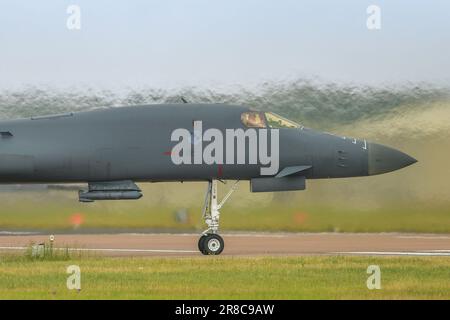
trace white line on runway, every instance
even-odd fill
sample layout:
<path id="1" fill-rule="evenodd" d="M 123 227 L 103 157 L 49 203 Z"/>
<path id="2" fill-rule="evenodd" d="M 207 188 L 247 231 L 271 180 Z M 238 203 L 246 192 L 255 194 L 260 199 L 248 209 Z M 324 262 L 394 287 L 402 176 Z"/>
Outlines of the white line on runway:
<path id="1" fill-rule="evenodd" d="M 397 238 L 404 239 L 431 239 L 429 240 L 436 239 L 450 239 L 450 237 L 448 236 L 420 236 L 412 235 L 410 236 L 397 236 Z"/>
<path id="2" fill-rule="evenodd" d="M 428 252 L 386 252 L 382 251 L 380 252 L 335 252 L 335 254 L 340 254 L 361 255 L 389 255 L 410 256 L 450 256 L 450 251 L 448 252 L 446 251 L 442 252 L 438 251 Z"/>
<path id="3" fill-rule="evenodd" d="M 25 236 L 30 235 L 39 235 L 39 233 L 37 232 L 18 231 L 17 231 L 0 231 L 0 235 L 3 236 L 3 235 L 7 236 L 14 235 L 23 235 Z"/>
<path id="4" fill-rule="evenodd" d="M 112 248 L 53 248 L 56 250 L 82 251 L 115 252 L 136 252 L 159 253 L 198 253 L 198 251 L 183 250 L 161 249 L 134 249 Z M 29 249 L 29 247 L 0 247 L 0 250 L 25 250 Z"/>

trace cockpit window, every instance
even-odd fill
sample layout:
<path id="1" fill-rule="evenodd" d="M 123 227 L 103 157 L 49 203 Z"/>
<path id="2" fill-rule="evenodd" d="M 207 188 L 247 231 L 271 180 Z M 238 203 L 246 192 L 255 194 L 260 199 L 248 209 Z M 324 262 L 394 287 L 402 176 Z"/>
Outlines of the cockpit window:
<path id="1" fill-rule="evenodd" d="M 251 112 L 245 112 L 241 114 L 241 120 L 243 124 L 247 127 L 256 128 L 266 128 L 266 124 L 263 113 L 254 111 L 249 111 Z"/>
<path id="2" fill-rule="evenodd" d="M 272 128 L 298 128 L 301 126 L 300 125 L 290 120 L 271 112 L 266 112 L 265 115 L 267 122 L 268 126 Z"/>

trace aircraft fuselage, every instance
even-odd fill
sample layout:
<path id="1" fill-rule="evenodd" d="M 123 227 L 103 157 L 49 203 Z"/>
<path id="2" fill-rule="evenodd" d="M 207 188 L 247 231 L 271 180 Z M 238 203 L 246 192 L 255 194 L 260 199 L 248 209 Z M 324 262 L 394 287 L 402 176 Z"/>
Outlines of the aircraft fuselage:
<path id="1" fill-rule="evenodd" d="M 91 111 L 27 119 L 0 121 L 0 183 L 55 183 L 130 180 L 137 181 L 193 181 L 219 179 L 233 179 L 248 180 L 261 177 L 261 168 L 269 166 L 250 160 L 251 146 L 247 143 L 245 147 L 245 162 L 239 161 L 235 153 L 233 160 L 227 161 L 225 149 L 222 163 L 205 163 L 204 158 L 199 164 L 194 161 L 195 144 L 201 143 L 202 151 L 209 145 L 201 136 L 196 143 L 194 123 L 202 122 L 202 136 L 208 129 L 216 129 L 227 138 L 227 130 L 249 130 L 241 121 L 241 113 L 248 112 L 249 108 L 237 106 L 198 104 L 168 104 L 160 105 L 99 109 Z M 301 175 L 308 179 L 364 176 L 391 171 L 413 163 L 414 159 L 399 151 L 363 140 L 341 137 L 301 127 L 297 128 L 279 128 L 279 150 L 278 169 L 271 176 L 286 168 L 302 166 L 306 168 Z M 192 163 L 175 164 L 173 160 L 173 149 L 177 142 L 171 140 L 172 133 L 178 129 L 192 130 Z M 251 128 L 259 134 L 262 129 L 270 132 L 270 128 Z M 267 155 L 272 151 L 269 144 Z"/>

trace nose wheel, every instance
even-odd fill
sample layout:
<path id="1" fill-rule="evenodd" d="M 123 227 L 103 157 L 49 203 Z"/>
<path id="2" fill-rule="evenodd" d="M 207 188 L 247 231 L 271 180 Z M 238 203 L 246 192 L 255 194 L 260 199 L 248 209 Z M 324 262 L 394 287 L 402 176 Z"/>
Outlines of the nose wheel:
<path id="1" fill-rule="evenodd" d="M 224 247 L 224 241 L 222 237 L 220 235 L 216 234 L 207 234 L 201 236 L 198 242 L 198 247 L 200 252 L 205 255 L 218 255 L 223 251 Z"/>
<path id="2" fill-rule="evenodd" d="M 205 255 L 218 255 L 224 250 L 224 239 L 218 234 L 219 226 L 220 210 L 221 208 L 231 195 L 237 188 L 239 181 L 236 181 L 220 203 L 218 205 L 217 194 L 217 180 L 208 181 L 208 186 L 205 198 L 202 217 L 209 228 L 204 231 L 198 242 L 198 248 L 201 253 Z"/>

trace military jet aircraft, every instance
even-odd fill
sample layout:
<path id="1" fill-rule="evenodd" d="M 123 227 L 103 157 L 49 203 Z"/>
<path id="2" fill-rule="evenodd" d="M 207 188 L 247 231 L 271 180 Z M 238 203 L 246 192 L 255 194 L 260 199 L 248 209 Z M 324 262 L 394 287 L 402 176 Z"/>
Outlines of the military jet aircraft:
<path id="1" fill-rule="evenodd" d="M 306 179 L 351 177 L 375 175 L 396 170 L 415 163 L 415 159 L 397 150 L 376 143 L 315 131 L 273 113 L 253 110 L 249 107 L 220 104 L 192 104 L 186 103 L 108 108 L 83 112 L 34 117 L 27 119 L 0 121 L 0 183 L 87 183 L 87 189 L 79 191 L 79 201 L 139 199 L 143 194 L 135 182 L 190 181 L 204 181 L 208 183 L 203 210 L 203 217 L 207 227 L 198 241 L 198 248 L 204 255 L 216 255 L 221 253 L 225 243 L 219 233 L 220 210 L 235 189 L 239 180 L 249 180 L 251 192 L 265 192 L 303 190 L 306 186 Z M 217 184 L 229 180 L 237 180 L 222 200 L 218 201 Z"/>

